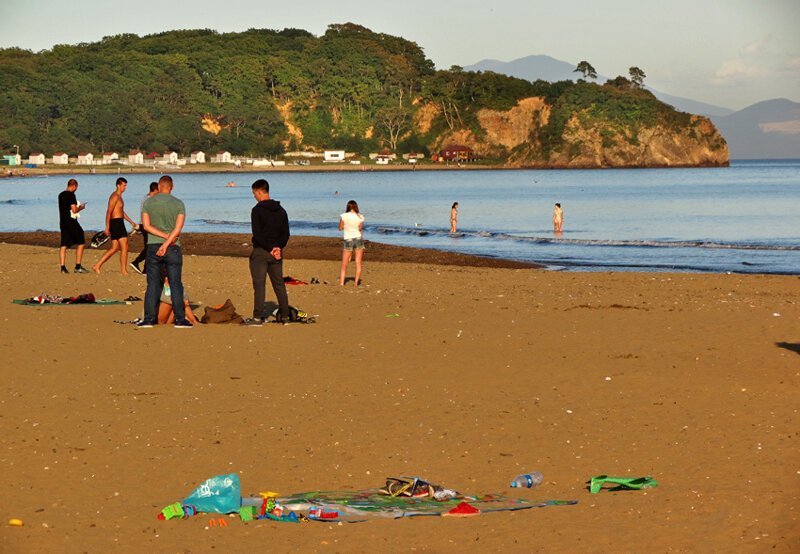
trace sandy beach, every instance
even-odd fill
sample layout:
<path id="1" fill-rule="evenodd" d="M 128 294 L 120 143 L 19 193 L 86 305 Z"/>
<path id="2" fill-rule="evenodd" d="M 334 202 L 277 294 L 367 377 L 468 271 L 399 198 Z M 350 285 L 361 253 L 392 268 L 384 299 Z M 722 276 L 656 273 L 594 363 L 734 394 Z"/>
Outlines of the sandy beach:
<path id="1" fill-rule="evenodd" d="M 667 551 L 798 551 L 800 547 L 800 416 L 800 281 L 799 277 L 636 273 L 557 273 L 496 261 L 418 251 L 369 244 L 362 288 L 337 286 L 340 241 L 292 238 L 283 273 L 320 284 L 289 287 L 290 303 L 317 316 L 316 324 L 139 329 L 119 323 L 142 315 L 141 303 L 106 306 L 18 306 L 11 300 L 43 293 L 70 295 L 91 292 L 100 298 L 144 297 L 145 281 L 141 275 L 120 276 L 117 257 L 104 266 L 104 275 L 59 274 L 53 236 L 44 233 L 38 242 L 32 235 L 0 235 L 0 333 L 3 354 L 0 459 L 5 474 L 0 541 L 2 552 L 239 552 L 250 550 L 333 552 L 401 551 L 620 552 Z M 503 493 L 536 500 L 579 500 L 577 505 L 488 514 L 466 519 L 425 517 L 354 524 L 250 522 L 230 518 L 228 527 L 207 529 L 208 516 L 165 522 L 155 520 L 160 508 L 182 498 L 209 476 L 239 472 L 244 493 L 366 489 L 381 486 L 387 476 L 415 475 L 467 494 Z M 230 298 L 241 315 L 251 315 L 252 294 L 246 258 L 247 235 L 188 238 L 184 277 L 190 297 L 211 306 Z M 584 482 L 598 474 L 656 477 L 660 487 L 644 491 L 588 493 Z M 514 475 L 536 470 L 545 474 L 544 484 L 532 490 L 508 488 Z M 87 248 L 84 266 L 93 265 L 101 253 Z M 23 520 L 23 527 L 5 526 L 10 517 Z"/>

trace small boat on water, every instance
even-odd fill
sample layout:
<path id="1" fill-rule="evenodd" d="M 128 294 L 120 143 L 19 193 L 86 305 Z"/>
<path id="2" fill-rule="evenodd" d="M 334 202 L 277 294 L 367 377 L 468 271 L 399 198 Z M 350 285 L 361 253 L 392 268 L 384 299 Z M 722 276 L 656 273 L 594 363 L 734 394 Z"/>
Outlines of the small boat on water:
<path id="1" fill-rule="evenodd" d="M 230 188 L 235 187 L 238 185 L 233 181 L 229 181 L 225 186 Z"/>

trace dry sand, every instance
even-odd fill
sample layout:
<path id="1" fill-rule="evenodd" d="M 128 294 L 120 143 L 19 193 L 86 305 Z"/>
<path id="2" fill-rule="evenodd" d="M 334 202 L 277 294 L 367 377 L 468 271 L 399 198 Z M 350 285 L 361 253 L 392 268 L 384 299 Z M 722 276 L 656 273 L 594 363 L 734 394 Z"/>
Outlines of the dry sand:
<path id="1" fill-rule="evenodd" d="M 25 527 L 0 527 L 2 552 L 243 552 L 248 550 L 345 552 L 384 551 L 795 551 L 800 549 L 798 423 L 800 371 L 800 279 L 778 276 L 554 273 L 536 270 L 376 262 L 380 244 L 367 252 L 363 288 L 335 286 L 339 262 L 287 259 L 284 273 L 307 281 L 313 276 L 332 284 L 290 287 L 290 303 L 319 316 L 317 324 L 247 328 L 221 325 L 182 330 L 166 327 L 143 330 L 113 322 L 141 316 L 141 305 L 41 307 L 12 306 L 11 300 L 46 292 L 116 298 L 144 294 L 144 277 L 120 275 L 115 258 L 104 267 L 104 275 L 59 275 L 54 248 L 0 244 L 0 338 L 3 356 L 0 461 L 3 473 L 2 521 L 20 517 Z M 205 478 L 227 472 L 239 472 L 245 493 L 369 488 L 380 486 L 387 475 L 416 475 L 466 493 L 504 492 L 530 499 L 578 499 L 579 505 L 484 515 L 468 519 L 418 518 L 339 525 L 315 523 L 300 525 L 229 520 L 229 527 L 205 529 L 208 517 L 166 522 L 155 521 L 160 508 L 187 495 Z M 230 298 L 244 316 L 252 311 L 249 277 L 245 258 L 186 256 L 185 274 L 191 297 L 212 305 Z M 647 491 L 588 494 L 583 482 L 601 474 L 657 477 L 660 487 Z M 542 470 L 546 482 L 536 490 L 507 489 L 516 473 Z M 84 266 L 96 262 L 100 252 L 88 251 Z"/>

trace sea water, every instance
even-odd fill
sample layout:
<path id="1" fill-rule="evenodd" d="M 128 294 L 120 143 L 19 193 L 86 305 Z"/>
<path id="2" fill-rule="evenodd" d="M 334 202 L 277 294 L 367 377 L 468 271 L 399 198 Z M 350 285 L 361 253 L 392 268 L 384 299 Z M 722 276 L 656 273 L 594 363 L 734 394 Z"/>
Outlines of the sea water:
<path id="1" fill-rule="evenodd" d="M 733 162 L 729 168 L 592 170 L 473 170 L 431 171 L 417 170 L 332 172 L 204 173 L 173 172 L 176 194 L 187 206 L 186 232 L 249 232 L 249 212 L 254 202 L 249 184 L 262 177 L 270 182 L 272 196 L 286 208 L 294 235 L 339 237 L 338 219 L 349 199 L 355 199 L 366 217 L 365 238 L 376 242 L 435 249 L 542 263 L 553 269 L 592 271 L 683 271 L 800 274 L 800 160 Z M 65 187 L 68 175 L 0 179 L 0 231 L 58 230 L 57 196 Z M 103 229 L 107 197 L 114 189 L 115 175 L 79 175 L 78 200 L 88 203 L 80 221 L 87 231 Z M 140 201 L 154 175 L 122 173 L 130 181 L 125 196 L 127 213 L 137 220 Z M 564 208 L 564 232 L 557 237 L 552 230 L 552 209 L 557 201 Z M 458 234 L 449 233 L 450 207 L 459 201 Z M 225 186 L 233 179 L 238 187 Z"/>

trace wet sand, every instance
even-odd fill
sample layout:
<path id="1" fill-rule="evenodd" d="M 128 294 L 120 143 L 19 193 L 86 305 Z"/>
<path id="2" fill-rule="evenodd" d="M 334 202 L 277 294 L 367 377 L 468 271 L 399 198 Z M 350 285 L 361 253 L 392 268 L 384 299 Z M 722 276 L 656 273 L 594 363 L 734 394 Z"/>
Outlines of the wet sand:
<path id="1" fill-rule="evenodd" d="M 319 279 L 324 284 L 289 287 L 290 303 L 318 316 L 316 324 L 248 328 L 221 325 L 182 330 L 165 327 L 144 330 L 113 322 L 141 316 L 142 305 L 31 307 L 12 305 L 10 300 L 47 292 L 69 295 L 90 292 L 101 298 L 144 297 L 144 277 L 120 275 L 116 257 L 105 264 L 102 275 L 59 274 L 56 248 L 9 243 L 14 237 L 0 235 L 0 332 L 3 357 L 0 456 L 4 471 L 3 519 L 21 518 L 25 526 L 0 528 L 2 552 L 190 552 L 250 550 L 356 552 L 377 551 L 764 551 L 791 552 L 800 549 L 799 495 L 800 278 L 787 276 L 557 273 L 519 267 L 477 267 L 466 260 L 450 266 L 429 251 L 409 255 L 405 262 L 379 261 L 383 247 L 375 244 L 366 254 L 363 287 L 337 287 L 339 243 L 315 239 L 307 251 L 293 237 L 284 272 L 301 280 Z M 529 499 L 578 499 L 580 504 L 466 518 L 416 518 L 341 525 L 230 521 L 227 528 L 207 528 L 208 516 L 162 523 L 154 519 L 162 507 L 189 494 L 204 478 L 238 471 L 245 493 L 373 488 L 390 475 L 416 475 L 468 494 L 501 492 Z M 210 241 L 194 251 L 194 234 L 187 238 L 186 281 L 191 298 L 212 306 L 230 298 L 242 315 L 251 315 L 251 290 L 244 235 L 224 237 L 222 251 L 212 250 Z M 655 476 L 661 486 L 650 491 L 587 493 L 584 483 L 591 475 Z M 541 470 L 546 480 L 538 489 L 517 491 L 507 488 L 515 474 Z M 101 252 L 87 249 L 84 266 L 95 263 Z"/>

